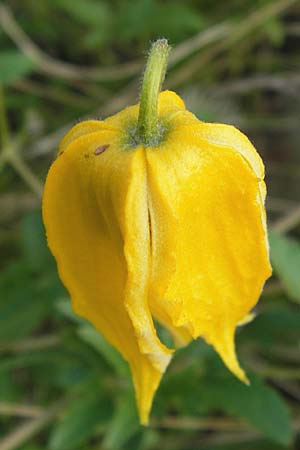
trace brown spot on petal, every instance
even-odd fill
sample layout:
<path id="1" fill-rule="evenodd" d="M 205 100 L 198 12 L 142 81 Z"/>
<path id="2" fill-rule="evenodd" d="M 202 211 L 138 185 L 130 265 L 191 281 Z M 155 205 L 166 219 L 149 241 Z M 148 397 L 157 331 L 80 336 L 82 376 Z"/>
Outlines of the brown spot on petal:
<path id="1" fill-rule="evenodd" d="M 97 148 L 96 149 L 94 152 L 95 155 L 98 155 L 104 152 L 109 146 L 109 144 L 105 144 Z"/>

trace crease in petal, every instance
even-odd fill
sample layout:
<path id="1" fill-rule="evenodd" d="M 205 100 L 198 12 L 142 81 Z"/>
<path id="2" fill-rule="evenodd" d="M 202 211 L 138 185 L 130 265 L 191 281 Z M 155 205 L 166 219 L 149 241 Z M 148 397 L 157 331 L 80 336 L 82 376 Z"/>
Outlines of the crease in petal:
<path id="1" fill-rule="evenodd" d="M 161 343 L 156 333 L 148 303 L 148 295 L 149 273 L 151 261 L 150 248 L 150 238 L 148 204 L 147 175 L 145 156 L 145 150 L 141 148 L 135 150 L 132 160 L 132 164 L 128 176 L 132 181 L 128 190 L 126 201 L 126 210 L 121 225 L 125 242 L 124 251 L 127 264 L 127 281 L 125 291 L 125 306 L 132 321 L 139 344 L 142 353 L 147 355 L 154 366 L 159 372 L 164 372 L 170 361 L 172 351 L 170 350 Z"/>
<path id="2" fill-rule="evenodd" d="M 172 319 L 167 312 L 161 305 L 161 301 L 167 288 L 167 286 L 163 289 L 161 288 L 157 291 L 153 288 L 154 286 L 151 280 L 149 292 L 149 306 L 153 315 L 170 333 L 177 348 L 185 346 L 193 339 L 188 326 L 174 326 Z M 163 242 L 167 233 L 172 231 L 171 223 L 164 223 L 164 227 L 158 229 L 157 216 L 157 209 L 155 214 L 155 207 L 153 204 L 152 185 L 149 174 L 148 176 L 148 197 L 149 215 L 151 226 L 151 266 L 150 271 L 155 270 L 155 267 L 157 260 L 160 256 L 164 257 L 164 255 L 158 255 L 158 249 L 161 248 L 161 242 Z M 174 273 L 176 261 L 172 257 L 170 252 L 169 254 L 168 264 L 161 267 L 161 280 L 168 280 L 169 276 Z"/>
<path id="3" fill-rule="evenodd" d="M 119 238 L 114 237 L 115 242 L 119 241 L 126 265 L 126 281 L 124 287 L 124 307 L 131 321 L 139 349 L 142 354 L 150 363 L 142 371 L 143 377 L 134 375 L 134 379 L 140 379 L 142 383 L 148 385 L 152 376 L 153 381 L 153 391 L 150 396 L 142 393 L 137 395 L 141 418 L 145 422 L 146 413 L 150 408 L 153 396 L 160 379 L 171 359 L 172 351 L 161 343 L 156 333 L 148 303 L 148 294 L 150 255 L 150 237 L 148 217 L 148 203 L 147 178 L 144 149 L 140 147 L 131 152 L 118 154 L 117 158 L 108 162 L 110 169 L 105 176 L 101 164 L 98 168 L 95 179 L 97 184 L 95 188 L 99 209 L 105 211 L 107 215 L 106 219 L 110 224 L 110 230 L 113 230 L 111 224 L 115 223 L 119 234 Z M 104 157 L 110 158 L 109 152 Z M 151 378 L 150 376 L 149 367 L 151 367 Z M 155 369 L 156 376 L 152 375 Z M 103 182 L 99 181 L 104 177 Z"/>

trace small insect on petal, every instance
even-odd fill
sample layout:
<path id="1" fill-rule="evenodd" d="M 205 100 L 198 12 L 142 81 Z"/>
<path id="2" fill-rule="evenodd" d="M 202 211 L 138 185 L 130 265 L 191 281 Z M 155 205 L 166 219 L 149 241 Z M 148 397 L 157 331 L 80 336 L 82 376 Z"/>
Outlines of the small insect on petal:
<path id="1" fill-rule="evenodd" d="M 95 155 L 98 155 L 104 152 L 109 146 L 109 144 L 105 144 L 97 148 L 96 149 L 94 152 Z"/>

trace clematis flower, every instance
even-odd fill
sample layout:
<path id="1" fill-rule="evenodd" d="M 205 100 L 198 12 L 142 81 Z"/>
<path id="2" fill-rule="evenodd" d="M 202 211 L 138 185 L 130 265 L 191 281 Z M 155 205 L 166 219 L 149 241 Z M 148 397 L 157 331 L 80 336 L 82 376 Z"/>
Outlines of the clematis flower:
<path id="1" fill-rule="evenodd" d="M 48 172 L 43 201 L 43 213 L 49 246 L 56 259 L 60 277 L 70 293 L 75 312 L 89 320 L 122 355 L 130 365 L 141 423 L 147 424 L 153 396 L 174 352 L 159 340 L 154 323 L 154 318 L 170 331 L 178 347 L 200 336 L 213 346 L 229 369 L 242 381 L 248 381 L 237 360 L 234 341 L 235 329 L 240 322 L 246 321 L 249 312 L 257 302 L 265 281 L 271 274 L 269 259 L 264 203 L 265 199 L 264 167 L 260 157 L 247 138 L 235 128 L 227 125 L 204 123 L 187 110 L 179 96 L 169 91 L 158 93 L 163 76 L 167 45 L 165 39 L 154 43 L 146 68 L 140 105 L 131 106 L 104 121 L 90 120 L 78 124 L 62 139 L 57 158 Z"/>

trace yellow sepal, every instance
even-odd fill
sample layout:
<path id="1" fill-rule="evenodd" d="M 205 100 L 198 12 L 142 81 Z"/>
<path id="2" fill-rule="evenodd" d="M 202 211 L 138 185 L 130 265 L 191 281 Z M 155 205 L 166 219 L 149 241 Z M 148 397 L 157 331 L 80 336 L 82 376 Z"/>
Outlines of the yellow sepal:
<path id="1" fill-rule="evenodd" d="M 166 91 L 159 95 L 158 118 L 164 129 L 163 141 L 155 147 L 135 146 L 131 135 L 137 122 L 139 108 L 136 104 L 103 121 L 91 120 L 77 124 L 63 139 L 59 149 L 59 155 L 49 171 L 44 192 L 43 211 L 49 246 L 57 261 L 60 277 L 70 293 L 74 310 L 92 323 L 130 364 L 141 423 L 147 424 L 153 397 L 173 352 L 160 342 L 153 323 L 153 317 L 170 331 L 177 346 L 186 345 L 191 339 L 202 337 L 214 347 L 230 370 L 243 381 L 248 381 L 236 358 L 234 337 L 236 327 L 247 319 L 249 312 L 257 302 L 265 281 L 272 274 L 269 260 L 264 203 L 265 191 L 263 163 L 253 147 L 245 136 L 233 127 L 219 124 L 206 124 L 187 111 L 181 99 L 174 92 Z"/>

